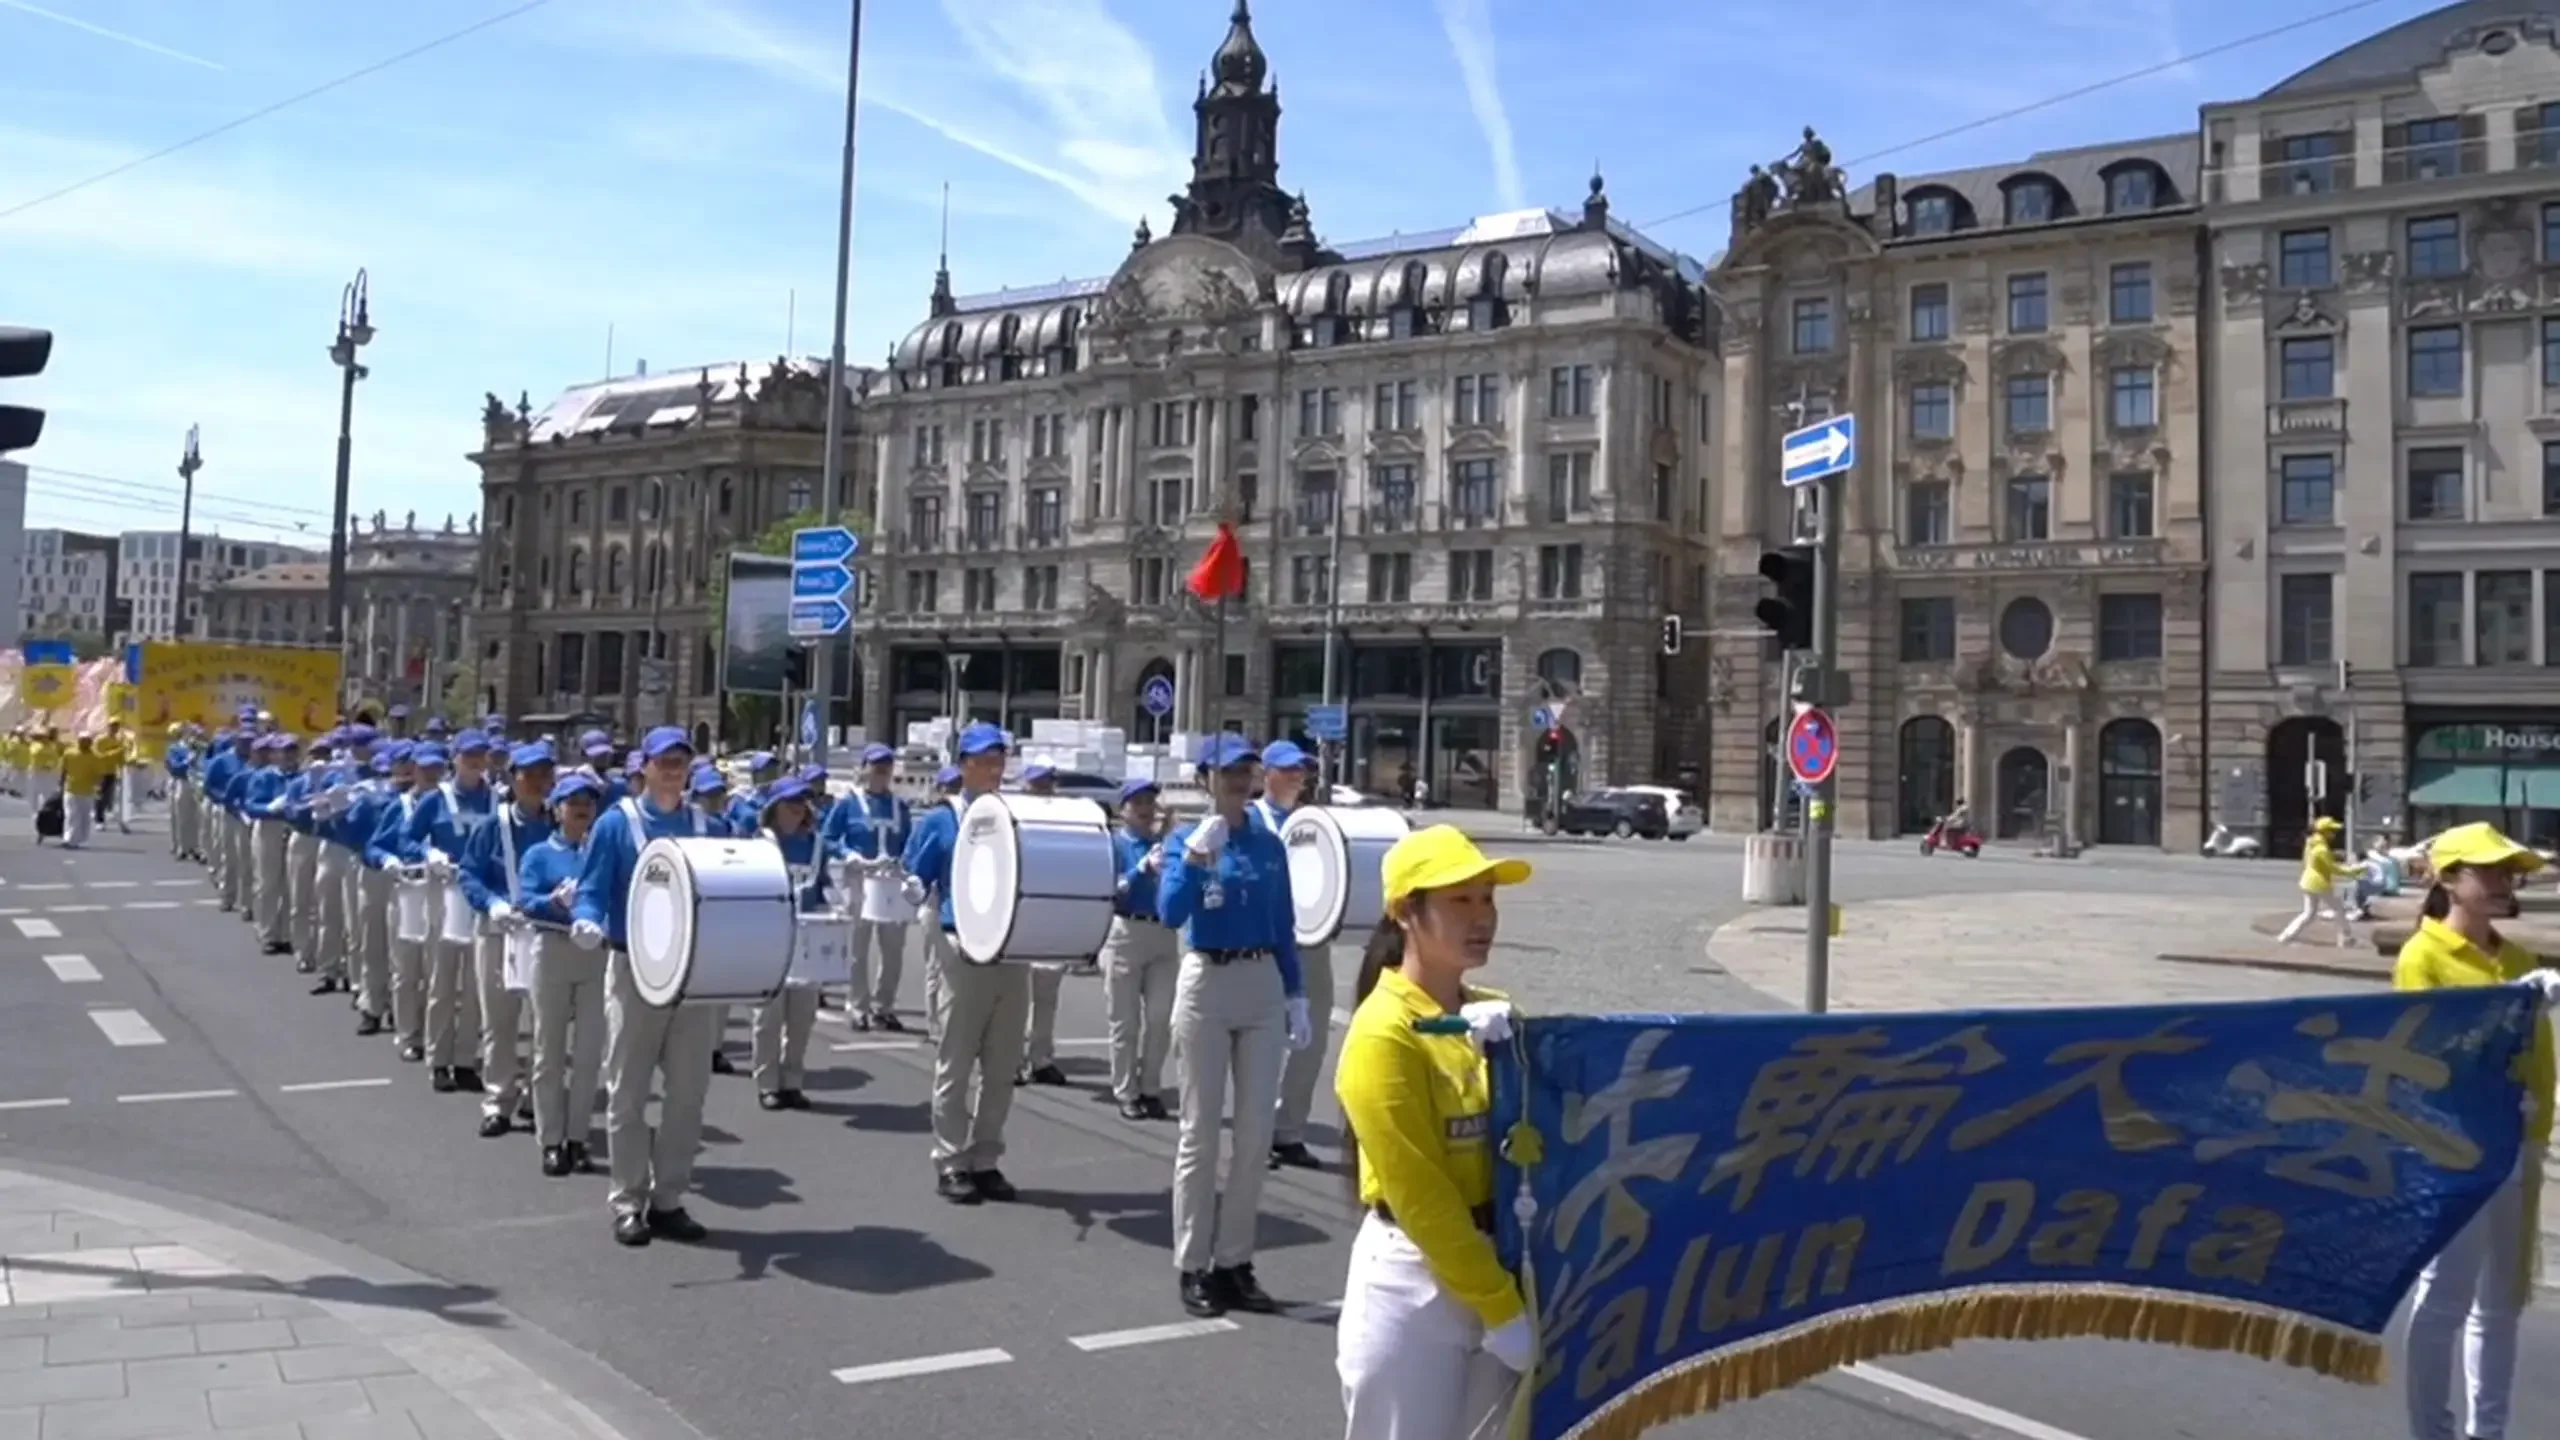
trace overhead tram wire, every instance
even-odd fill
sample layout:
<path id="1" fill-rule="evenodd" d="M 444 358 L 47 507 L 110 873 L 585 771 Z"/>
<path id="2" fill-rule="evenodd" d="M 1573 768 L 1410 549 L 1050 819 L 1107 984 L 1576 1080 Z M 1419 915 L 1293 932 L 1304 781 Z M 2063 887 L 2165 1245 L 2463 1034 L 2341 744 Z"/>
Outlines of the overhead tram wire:
<path id="1" fill-rule="evenodd" d="M 67 482 L 92 491 L 122 491 L 132 494 L 138 503 L 148 503 L 162 496 L 179 497 L 183 487 L 39 465 L 28 465 L 29 474 L 52 483 Z M 212 503 L 272 512 L 326 522 L 330 513 L 316 508 L 232 496 L 210 495 Z"/>
<path id="2" fill-rule="evenodd" d="M 60 528 L 89 529 L 118 533 L 138 529 L 173 529 L 181 506 L 175 501 L 138 501 L 126 495 L 85 493 L 77 490 L 45 489 L 29 493 L 29 510 L 113 515 L 113 523 L 64 525 Z M 195 518 L 240 530 L 255 531 L 282 537 L 300 537 L 306 545 L 315 533 L 298 522 L 288 522 L 199 503 Z M 151 524 L 165 516 L 170 523 Z M 32 528 L 47 528 L 39 523 Z"/>
<path id="3" fill-rule="evenodd" d="M 2384 0 L 2351 0 L 2330 9 L 2129 71 L 1844 160 L 1843 168 L 1855 167 L 2003 123 L 2323 23 L 2372 8 Z M 1646 222 L 1640 229 L 1651 230 L 1730 205 L 1729 199 L 1716 199 Z"/>
<path id="4" fill-rule="evenodd" d="M 165 146 L 63 186 L 0 209 L 0 221 L 6 221 L 35 208 L 85 190 L 337 90 L 348 85 L 546 7 L 553 0 L 524 0 L 511 8 L 440 35 Z"/>

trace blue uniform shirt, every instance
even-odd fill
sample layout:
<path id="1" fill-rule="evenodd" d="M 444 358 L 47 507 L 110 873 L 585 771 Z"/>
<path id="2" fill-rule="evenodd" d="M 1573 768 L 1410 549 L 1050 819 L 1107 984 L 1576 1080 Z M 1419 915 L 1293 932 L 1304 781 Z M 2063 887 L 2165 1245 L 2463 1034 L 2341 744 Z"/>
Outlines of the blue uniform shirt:
<path id="1" fill-rule="evenodd" d="M 280 799 L 288 779 L 284 772 L 271 765 L 263 765 L 247 772 L 238 783 L 241 810 L 252 819 L 279 819 L 268 808 Z"/>
<path id="2" fill-rule="evenodd" d="M 839 799 L 827 810 L 819 833 L 830 854 L 839 859 L 851 858 L 872 859 L 902 854 L 914 820 L 905 801 L 893 795 L 858 791 Z"/>
<path id="3" fill-rule="evenodd" d="M 182 741 L 170 744 L 164 755 L 164 767 L 167 774 L 174 778 L 184 779 L 190 772 L 194 761 L 192 748 Z"/>
<path id="4" fill-rule="evenodd" d="M 424 860 L 422 844 L 412 838 L 412 821 L 420 804 L 415 791 L 399 789 L 387 787 L 375 816 L 374 827 L 364 843 L 365 864 L 376 869 L 420 863 Z"/>
<path id="5" fill-rule="evenodd" d="M 514 887 L 530 850 L 552 837 L 555 827 L 549 816 L 538 810 L 527 815 L 512 803 L 493 813 L 491 821 L 472 830 L 464 841 L 459 860 L 460 884 L 473 910 L 485 915 L 493 902 L 504 900 L 513 903 Z M 515 869 L 508 868 L 511 854 Z"/>
<path id="6" fill-rule="evenodd" d="M 1153 840 L 1123 828 L 1113 833 L 1118 879 L 1116 885 L 1114 912 L 1126 918 L 1156 922 L 1159 887 L 1156 877 L 1147 874 L 1142 866 L 1156 845 Z M 1178 860 L 1179 856 L 1169 856 L 1167 864 Z"/>
<path id="7" fill-rule="evenodd" d="M 821 837 L 812 829 L 789 836 L 768 835 L 780 849 L 785 862 L 795 872 L 808 871 L 811 878 L 799 891 L 799 908 L 805 912 L 825 911 L 829 906 L 826 866 L 821 863 Z"/>
<path id="8" fill-rule="evenodd" d="M 721 833 L 719 820 L 681 802 L 673 812 L 657 810 L 645 797 L 607 807 L 596 821 L 585 851 L 574 908 L 574 919 L 598 924 L 612 949 L 626 949 L 627 893 L 640 849 L 654 839 L 708 836 Z M 640 835 L 634 836 L 629 811 L 637 808 L 641 817 Z"/>
<path id="9" fill-rule="evenodd" d="M 955 928 L 954 914 L 949 889 L 950 867 L 958 833 L 959 813 L 977 797 L 964 793 L 940 804 L 915 821 L 902 855 L 903 868 L 937 894 L 937 912 L 940 926 L 947 931 Z"/>
<path id="10" fill-rule="evenodd" d="M 522 912 L 539 924 L 565 928 L 577 917 L 560 907 L 552 897 L 563 882 L 581 881 L 579 893 L 583 900 L 584 887 L 581 879 L 592 851 L 597 831 L 591 830 L 587 844 L 571 845 L 555 830 L 525 852 L 520 862 L 519 893 L 523 898 Z"/>
<path id="11" fill-rule="evenodd" d="M 1272 950 L 1277 960 L 1285 993 L 1293 999 L 1303 997 L 1303 982 L 1294 934 L 1294 909 L 1285 848 L 1276 833 L 1247 816 L 1244 825 L 1230 828 L 1220 854 L 1209 865 L 1191 863 L 1185 849 L 1195 826 L 1184 826 L 1168 838 L 1157 907 L 1164 924 L 1182 929 L 1188 950 Z M 1222 904 L 1213 909 L 1203 904 L 1203 895 L 1213 874 L 1222 889 Z"/>
<path id="12" fill-rule="evenodd" d="M 229 780 L 242 765 L 242 758 L 232 749 L 226 746 L 215 751 L 207 760 L 203 768 L 202 780 L 206 796 L 219 805 L 227 793 Z"/>

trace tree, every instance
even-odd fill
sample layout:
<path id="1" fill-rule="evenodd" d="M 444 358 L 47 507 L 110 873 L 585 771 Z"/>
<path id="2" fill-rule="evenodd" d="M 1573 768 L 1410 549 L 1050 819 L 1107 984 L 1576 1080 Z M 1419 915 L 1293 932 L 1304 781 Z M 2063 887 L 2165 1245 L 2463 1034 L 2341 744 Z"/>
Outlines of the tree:
<path id="1" fill-rule="evenodd" d="M 453 666 L 437 707 L 448 723 L 458 728 L 468 728 L 483 716 L 480 691 L 480 667 L 477 659 L 466 659 Z"/>

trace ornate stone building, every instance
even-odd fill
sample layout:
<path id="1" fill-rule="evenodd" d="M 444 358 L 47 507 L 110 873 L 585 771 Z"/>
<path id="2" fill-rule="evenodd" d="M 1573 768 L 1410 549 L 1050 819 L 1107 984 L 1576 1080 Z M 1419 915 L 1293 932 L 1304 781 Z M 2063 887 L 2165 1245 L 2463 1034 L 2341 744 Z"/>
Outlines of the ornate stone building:
<path id="1" fill-rule="evenodd" d="M 2264 828 L 2278 853 L 2293 853 L 2312 813 L 2421 836 L 2459 820 L 2488 819 L 2544 845 L 2560 843 L 2560 533 L 2560 119 L 2560 6 L 2479 0 L 2423 15 L 2340 51 L 2252 99 L 2206 108 L 2206 209 L 2214 271 L 2213 407 L 2207 436 L 2216 473 L 2211 744 L 2220 816 L 2236 828 Z"/>
<path id="2" fill-rule="evenodd" d="M 1659 655 L 1662 616 L 1702 617 L 1707 585 L 1711 398 L 1721 375 L 1703 268 L 1615 220 L 1598 177 L 1578 215 L 1535 209 L 1364 245 L 1320 241 L 1306 200 L 1280 186 L 1278 91 L 1241 3 L 1199 91 L 1193 176 L 1162 239 L 1141 223 L 1131 254 L 1112 277 L 961 299 L 938 274 L 926 318 L 898 345 L 866 411 L 883 488 L 860 651 L 875 732 L 960 708 L 1022 728 L 1041 716 L 1097 717 L 1142 736 L 1225 727 L 1306 738 L 1311 706 L 1345 704 L 1353 784 L 1388 790 L 1410 775 L 1450 803 L 1514 805 L 1541 784 L 1672 778 L 1705 751 L 1706 704 L 1700 673 Z M 1223 622 L 1182 589 L 1222 517 L 1232 519 L 1250 560 L 1248 589 Z M 1552 743 L 1531 717 L 1561 703 L 1563 726 Z"/>
<path id="3" fill-rule="evenodd" d="M 306 558 L 275 563 L 208 583 L 199 605 L 200 637 L 214 643 L 319 647 L 326 644 L 327 563 Z"/>
<path id="4" fill-rule="evenodd" d="M 1781 668 L 1755 631 L 1759 554 L 1798 535 L 1797 499 L 1778 483 L 1778 439 L 1792 427 L 1845 410 L 1859 417 L 1859 461 L 1843 479 L 1841 653 L 1855 696 L 1842 712 L 1840 831 L 1874 838 L 1922 831 L 1961 794 L 1992 836 L 2175 847 L 2197 844 L 2203 815 L 2202 646 L 2205 594 L 2195 141 L 2175 138 L 2040 153 L 2014 164 L 1917 177 L 1881 176 L 1852 194 L 1809 129 L 1803 147 L 1736 197 L 1734 241 L 1712 279 L 1725 310 L 1714 649 L 1704 661 L 1715 709 L 1712 823 L 1745 830 L 1789 808 L 1774 751 L 1785 700 Z"/>
<path id="5" fill-rule="evenodd" d="M 372 700 L 382 707 L 405 705 L 423 711 L 440 706 L 469 652 L 467 640 L 480 541 L 478 517 L 471 517 L 459 526 L 450 515 L 436 529 L 421 529 L 413 510 L 395 524 L 385 512 L 375 511 L 367 525 L 352 522 L 349 551 L 346 686 L 351 703 Z M 307 643 L 323 643 L 324 631 Z M 320 564 L 325 589 L 326 561 Z"/>
<path id="6" fill-rule="evenodd" d="M 473 626 L 479 681 L 489 706 L 513 715 L 597 712 L 627 727 L 659 723 L 686 724 L 706 744 L 720 727 L 717 585 L 728 549 L 754 540 L 776 522 L 817 507 L 824 460 L 825 364 L 778 359 L 760 368 L 741 363 L 628 377 L 569 389 L 539 412 L 522 395 L 512 410 L 491 394 L 483 412 L 484 444 L 471 458 L 481 470 L 484 501 Z M 871 511 L 870 452 L 848 424 L 842 510 Z"/>

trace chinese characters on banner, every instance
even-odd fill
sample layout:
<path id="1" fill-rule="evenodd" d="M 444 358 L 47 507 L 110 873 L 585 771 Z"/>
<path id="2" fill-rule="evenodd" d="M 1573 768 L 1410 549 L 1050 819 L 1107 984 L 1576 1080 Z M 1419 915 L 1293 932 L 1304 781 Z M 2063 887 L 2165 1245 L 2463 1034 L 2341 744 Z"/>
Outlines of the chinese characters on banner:
<path id="1" fill-rule="evenodd" d="M 1544 1358 L 1527 1400 L 1533 1440 L 1614 1440 L 1867 1358 L 1939 1348 L 1964 1339 L 2107 1336 L 2250 1354 L 2354 1380 L 2378 1378 L 2384 1325 L 2423 1266 L 2517 1167 L 2524 1123 L 2517 1063 L 2540 1019 L 2533 990 L 2508 988 L 2211 1005 L 1875 1015 L 1531 1019 L 1495 1060 L 1495 1134 L 1515 1137 L 1497 1180 L 1503 1258 L 1535 1285 Z M 1511 1208 L 1524 1174 L 1537 1209 L 1526 1235 Z"/>
<path id="2" fill-rule="evenodd" d="M 213 729 L 231 724 L 242 707 L 253 706 L 272 712 L 280 729 L 309 736 L 325 731 L 337 718 L 340 671 L 337 653 L 328 650 L 172 642 L 140 645 L 137 712 L 142 725 L 159 726 L 190 721 Z"/>

